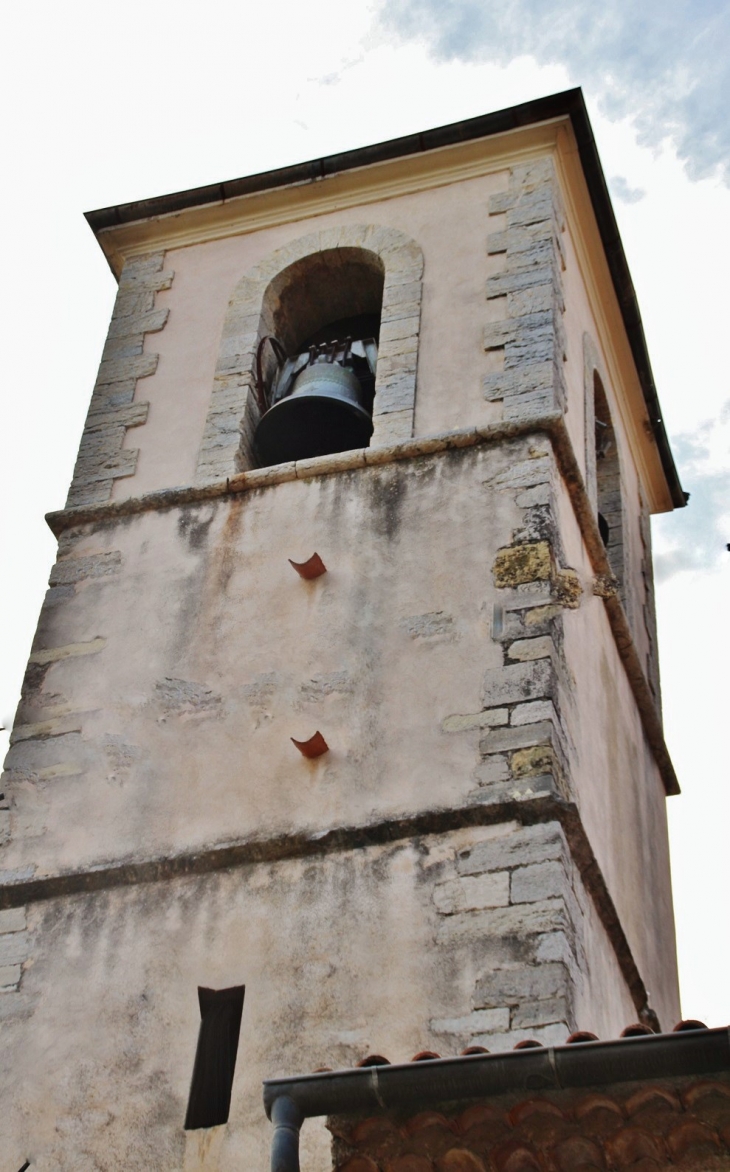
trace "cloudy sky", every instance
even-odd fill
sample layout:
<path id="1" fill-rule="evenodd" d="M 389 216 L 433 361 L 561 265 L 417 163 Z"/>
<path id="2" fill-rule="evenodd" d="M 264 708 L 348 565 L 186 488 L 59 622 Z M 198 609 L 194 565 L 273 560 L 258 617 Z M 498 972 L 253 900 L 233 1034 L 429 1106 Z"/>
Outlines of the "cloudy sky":
<path id="1" fill-rule="evenodd" d="M 580 84 L 584 89 L 642 310 L 659 392 L 690 507 L 655 523 L 665 724 L 684 795 L 669 802 L 684 1013 L 718 1026 L 730 1020 L 726 975 L 730 953 L 725 907 L 730 883 L 728 755 L 724 735 L 728 703 L 730 543 L 730 382 L 728 370 L 730 235 L 730 5 L 722 0 L 611 0 L 601 7 L 590 0 L 510 0 L 387 0 L 383 3 L 270 0 L 264 5 L 127 0 L 123 8 L 95 0 L 41 1 L 5 8 L 0 77 L 4 113 L 0 285 L 5 381 L 0 449 L 3 620 L 0 659 L 0 713 L 10 722 L 55 547 L 42 515 L 63 505 L 114 295 L 114 281 L 82 215 L 83 211 L 256 172 L 465 118 Z"/>

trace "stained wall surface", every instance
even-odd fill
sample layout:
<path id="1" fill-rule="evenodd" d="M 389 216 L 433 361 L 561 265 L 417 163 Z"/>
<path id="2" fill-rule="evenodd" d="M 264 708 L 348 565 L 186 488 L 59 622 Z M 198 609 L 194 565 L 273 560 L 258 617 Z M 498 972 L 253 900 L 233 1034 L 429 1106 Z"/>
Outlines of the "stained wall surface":
<path id="1" fill-rule="evenodd" d="M 611 963 L 611 950 L 600 928 L 573 905 L 573 887 L 552 890 L 543 880 L 541 897 L 516 887 L 532 879 L 529 860 L 538 848 L 556 857 L 561 835 L 554 824 L 523 832 L 513 823 L 321 856 L 245 866 L 213 875 L 146 884 L 36 904 L 28 914 L 28 965 L 12 1016 L 5 1010 L 0 1091 L 3 1103 L 3 1156 L 14 1168 L 29 1156 L 38 1172 L 71 1172 L 79 1167 L 116 1172 L 152 1166 L 160 1172 L 234 1172 L 241 1167 L 266 1172 L 272 1131 L 262 1108 L 261 1079 L 319 1068 L 351 1066 L 371 1052 L 404 1062 L 425 1048 L 452 1055 L 474 1039 L 496 1047 L 530 1036 L 561 1042 L 574 1023 L 572 958 L 587 947 L 598 972 L 583 970 L 592 992 L 581 1008 L 581 1023 L 606 1035 L 631 1018 L 633 1008 Z M 246 992 L 229 1124 L 186 1134 L 183 1126 L 198 1026 L 196 986 L 227 987 L 246 983 Z M 462 909 L 449 903 L 461 869 L 481 849 L 486 885 Z M 329 1133 L 314 1119 L 303 1128 L 302 1167 L 307 1172 L 328 1166 Z M 515 973 L 532 972 L 532 998 L 521 1015 L 514 991 Z M 533 1025 L 541 1009 L 568 1022 Z M 553 957 L 535 976 L 535 959 Z M 473 1009 L 495 996 L 501 1006 Z M 510 878 L 518 901 L 510 904 Z M 505 1035 L 512 1014 L 517 1026 Z"/>
<path id="2" fill-rule="evenodd" d="M 212 499 L 161 499 L 141 510 L 81 515 L 64 531 L 35 640 L 6 767 L 9 831 L 0 853 L 6 910 L 0 912 L 0 1017 L 8 1043 L 8 1134 L 21 1163 L 30 1142 L 38 1169 L 158 1167 L 208 1170 L 266 1166 L 269 1131 L 259 1105 L 262 1078 L 356 1062 L 373 1048 L 401 1061 L 422 1048 L 450 1054 L 475 1040 L 498 1051 L 528 1036 L 559 1043 L 576 1026 L 612 1037 L 641 1013 L 668 1026 L 679 1014 L 663 785 L 587 549 L 560 453 L 544 422 L 562 418 L 579 472 L 589 481 L 588 353 L 603 378 L 619 445 L 626 519 L 626 600 L 636 646 L 651 667 L 650 566 L 642 526 L 650 493 L 633 394 L 609 341 L 553 159 L 543 156 L 482 177 L 135 260 L 125 270 L 69 502 L 83 507 L 195 482 L 231 294 L 245 273 L 307 234 L 366 223 L 406 234 L 424 255 L 413 432 L 419 436 L 504 423 L 498 440 L 339 470 L 313 470 Z M 231 1122 L 203 1135 L 182 1132 L 196 1030 L 195 986 L 248 987 Z M 304 583 L 289 565 L 318 551 L 328 569 L 324 577 Z M 307 1124 L 306 1154 L 312 1169 L 327 1160 L 324 1129 Z M 330 751 L 309 762 L 291 742 L 322 732 Z M 236 446 L 239 418 L 221 423 L 222 451 Z M 245 375 L 245 340 L 225 338 Z"/>

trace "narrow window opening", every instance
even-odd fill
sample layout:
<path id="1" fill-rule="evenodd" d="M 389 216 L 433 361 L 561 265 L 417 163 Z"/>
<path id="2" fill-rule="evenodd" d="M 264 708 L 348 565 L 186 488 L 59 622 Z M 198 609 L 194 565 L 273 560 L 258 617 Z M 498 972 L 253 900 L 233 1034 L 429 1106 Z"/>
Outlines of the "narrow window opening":
<path id="1" fill-rule="evenodd" d="M 233 1080 L 239 1039 L 245 988 L 241 986 L 220 990 L 198 988 L 201 1021 L 187 1111 L 184 1127 L 188 1130 L 213 1127 L 228 1122 Z"/>
<path id="2" fill-rule="evenodd" d="M 595 428 L 594 433 L 596 471 L 597 519 L 600 533 L 605 546 L 611 568 L 618 581 L 620 595 L 624 600 L 625 574 L 624 568 L 623 507 L 618 446 L 606 395 L 599 376 L 595 372 L 593 383 Z"/>

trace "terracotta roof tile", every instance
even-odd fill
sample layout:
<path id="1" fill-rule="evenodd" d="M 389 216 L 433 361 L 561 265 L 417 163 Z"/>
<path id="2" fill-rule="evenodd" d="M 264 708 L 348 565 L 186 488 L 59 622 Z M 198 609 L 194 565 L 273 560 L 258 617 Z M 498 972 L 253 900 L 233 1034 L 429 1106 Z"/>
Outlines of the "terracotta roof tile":
<path id="1" fill-rule="evenodd" d="M 498 1172 L 543 1172 L 538 1156 L 532 1147 L 518 1140 L 510 1140 L 491 1154 Z"/>
<path id="2" fill-rule="evenodd" d="M 441 1105 L 406 1116 L 387 1114 L 351 1120 L 340 1116 L 331 1123 L 338 1149 L 337 1172 L 624 1172 L 716 1172 L 730 1172 L 730 1074 L 672 1076 L 656 1082 L 604 1084 L 599 1089 L 553 1088 L 533 1094 L 516 1092 L 477 1102 Z M 627 1047 L 642 1047 L 642 1037 L 652 1033 L 639 1022 L 623 1031 Z M 594 1037 L 583 1032 L 574 1034 L 571 1044 L 591 1046 Z M 389 1065 L 381 1055 L 373 1054 L 362 1060 L 360 1066 Z M 691 1019 L 677 1024 L 679 1033 L 706 1028 Z M 411 1061 L 424 1062 L 438 1058 L 433 1051 L 422 1051 Z M 482 1047 L 468 1047 L 465 1056 L 486 1053 Z M 522 1042 L 516 1049 L 531 1049 Z"/>
<path id="3" fill-rule="evenodd" d="M 606 1139 L 605 1146 L 617 1166 L 623 1168 L 630 1167 L 645 1160 L 655 1161 L 657 1167 L 661 1167 L 662 1162 L 666 1163 L 664 1146 L 659 1139 L 640 1127 L 626 1127 Z"/>
<path id="4" fill-rule="evenodd" d="M 604 1172 L 606 1165 L 604 1154 L 595 1142 L 583 1136 L 573 1136 L 559 1144 L 554 1151 L 554 1157 L 560 1172 L 591 1172 L 595 1169 L 599 1172 Z"/>
<path id="5" fill-rule="evenodd" d="M 433 1166 L 431 1161 L 422 1156 L 418 1155 L 409 1154 L 397 1158 L 385 1165 L 385 1172 L 433 1172 Z"/>
<path id="6" fill-rule="evenodd" d="M 667 1143 L 672 1156 L 675 1161 L 683 1160 L 686 1154 L 692 1151 L 693 1156 L 697 1154 L 696 1148 L 713 1155 L 722 1147 L 716 1131 L 704 1123 L 690 1119 L 682 1122 L 672 1129 L 667 1137 Z"/>
<path id="7" fill-rule="evenodd" d="M 629 1098 L 625 1104 L 626 1110 L 632 1122 L 653 1131 L 657 1130 L 661 1132 L 665 1130 L 667 1114 L 682 1112 L 682 1106 L 678 1097 L 668 1090 L 655 1086 L 644 1087 Z"/>
<path id="8" fill-rule="evenodd" d="M 436 1166 L 439 1172 L 486 1172 L 484 1162 L 471 1151 L 464 1149 L 452 1149 L 437 1161 Z"/>

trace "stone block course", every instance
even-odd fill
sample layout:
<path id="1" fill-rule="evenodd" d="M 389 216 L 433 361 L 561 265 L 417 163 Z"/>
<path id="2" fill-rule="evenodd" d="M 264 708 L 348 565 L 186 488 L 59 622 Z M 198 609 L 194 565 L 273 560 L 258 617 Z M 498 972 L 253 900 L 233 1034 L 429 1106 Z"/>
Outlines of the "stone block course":
<path id="1" fill-rule="evenodd" d="M 514 968 L 504 968 L 483 977 L 477 984 L 474 996 L 474 1008 L 488 1008 L 492 1006 L 517 1005 L 524 1002 L 532 1002 L 566 994 L 568 987 L 568 973 L 564 965 L 557 963 L 542 963 L 544 964 Z"/>
<path id="2" fill-rule="evenodd" d="M 119 315 L 115 312 L 109 327 L 108 339 L 119 339 L 130 336 L 142 335 L 149 333 L 158 332 L 163 329 L 167 321 L 169 314 L 169 308 L 152 309 L 151 306 L 140 311 Z M 154 304 L 154 296 L 151 300 Z"/>
<path id="3" fill-rule="evenodd" d="M 561 1022 L 570 1023 L 572 1016 L 572 1010 L 567 996 L 556 997 L 527 1002 L 515 1007 L 511 1015 L 511 1024 L 513 1029 L 527 1028 Z"/>
<path id="4" fill-rule="evenodd" d="M 25 907 L 0 910 L 0 935 L 8 934 L 26 930 L 26 911 Z"/>
<path id="5" fill-rule="evenodd" d="M 509 722 L 510 715 L 508 708 L 500 708 L 469 714 L 454 714 L 443 719 L 441 727 L 444 732 L 452 733 L 505 725 Z"/>
<path id="6" fill-rule="evenodd" d="M 510 725 L 519 726 L 535 722 L 548 721 L 557 722 L 557 713 L 551 700 L 535 701 L 517 705 L 510 712 Z"/>
<path id="7" fill-rule="evenodd" d="M 433 1031 L 437 1033 L 445 1033 L 468 1037 L 478 1034 L 507 1031 L 510 1026 L 510 1012 L 507 1006 L 498 1008 L 476 1010 L 469 1014 L 458 1018 L 438 1019 L 432 1019 L 430 1024 Z"/>
<path id="8" fill-rule="evenodd" d="M 0 990 L 6 991 L 9 988 L 16 988 L 20 981 L 22 972 L 21 967 L 18 963 L 17 965 L 6 965 L 0 966 Z"/>
<path id="9" fill-rule="evenodd" d="M 532 638 L 517 640 L 508 647 L 507 652 L 508 657 L 520 661 L 529 661 L 544 658 L 551 658 L 556 652 L 554 641 L 550 636 L 541 636 Z"/>
<path id="10" fill-rule="evenodd" d="M 479 763 L 473 773 L 474 778 L 480 786 L 488 786 L 505 781 L 511 777 L 509 762 L 505 755 L 494 754 Z"/>
<path id="11" fill-rule="evenodd" d="M 463 875 L 471 875 L 493 870 L 507 870 L 555 859 L 563 859 L 567 850 L 562 829 L 557 821 L 522 827 L 510 834 L 478 843 L 457 853 L 456 863 L 458 872 Z"/>
<path id="12" fill-rule="evenodd" d="M 506 873 L 497 872 L 473 876 L 466 876 L 437 885 L 434 889 L 433 899 L 438 911 L 445 915 L 491 907 L 506 906 L 509 902 L 509 877 Z"/>
<path id="13" fill-rule="evenodd" d="M 552 745 L 554 730 L 553 722 L 543 721 L 522 725 L 524 726 L 491 729 L 480 741 L 480 751 L 485 755 L 495 752 L 500 753 L 510 752 L 523 749 L 529 746 L 540 745 Z"/>
<path id="14" fill-rule="evenodd" d="M 526 543 L 503 548 L 498 551 L 493 564 L 493 573 L 495 585 L 499 587 L 517 586 L 521 584 L 550 578 L 552 574 L 552 563 L 551 548 L 547 541 Z"/>
<path id="15" fill-rule="evenodd" d="M 113 361 L 119 361 L 123 359 L 135 357 L 142 354 L 144 342 L 144 338 L 141 333 L 121 338 L 107 339 L 103 349 L 102 360 L 104 364 Z"/>
<path id="16" fill-rule="evenodd" d="M 27 932 L 23 931 L 0 935 L 0 967 L 19 964 L 26 960 L 28 956 L 29 945 Z"/>
<path id="17" fill-rule="evenodd" d="M 438 942 L 445 942 L 456 937 L 467 938 L 482 938 L 486 937 L 505 938 L 514 936 L 519 938 L 546 933 L 562 931 L 572 932 L 572 925 L 564 901 L 556 898 L 535 903 L 459 913 L 441 918 L 437 932 Z"/>
<path id="18" fill-rule="evenodd" d="M 560 860 L 551 860 L 520 867 L 511 872 L 510 893 L 510 902 L 514 904 L 536 902 L 540 899 L 554 897 L 567 898 L 569 886 L 564 861 Z"/>
<path id="19" fill-rule="evenodd" d="M 110 434 L 109 430 L 121 426 L 127 429 L 143 425 L 147 420 L 149 408 L 149 402 L 140 402 L 123 405 L 114 405 L 100 404 L 87 418 L 86 429 L 88 433 L 93 433 L 103 429 L 106 434 Z"/>
<path id="20" fill-rule="evenodd" d="M 482 696 L 484 707 L 501 706 L 536 699 L 552 697 L 555 692 L 555 677 L 552 665 L 549 660 L 537 660 L 532 662 L 512 664 L 498 668 L 490 669 L 485 673 Z"/>
<path id="21" fill-rule="evenodd" d="M 537 454 L 527 459 L 514 461 L 507 469 L 497 474 L 490 482 L 496 489 L 511 490 L 517 488 L 526 488 L 541 484 L 550 482 L 554 473 L 554 465 L 551 455 Z"/>
<path id="22" fill-rule="evenodd" d="M 97 378 L 97 385 L 109 384 L 124 379 L 132 378 L 137 379 L 148 377 L 155 373 L 158 363 L 159 355 L 148 353 L 135 357 L 102 361 Z"/>
<path id="23" fill-rule="evenodd" d="M 154 308 L 155 291 L 170 287 L 174 274 L 162 271 L 164 252 L 134 258 L 127 263 L 120 277 L 118 293 L 67 500 L 67 507 L 101 503 L 109 499 L 114 480 L 133 475 L 136 469 L 138 451 L 123 448 L 127 428 L 143 425 L 147 420 L 148 403 L 133 403 L 137 380 L 155 374 L 159 358 L 157 354 L 144 352 L 144 334 L 160 331 L 166 323 L 169 310 Z"/>

